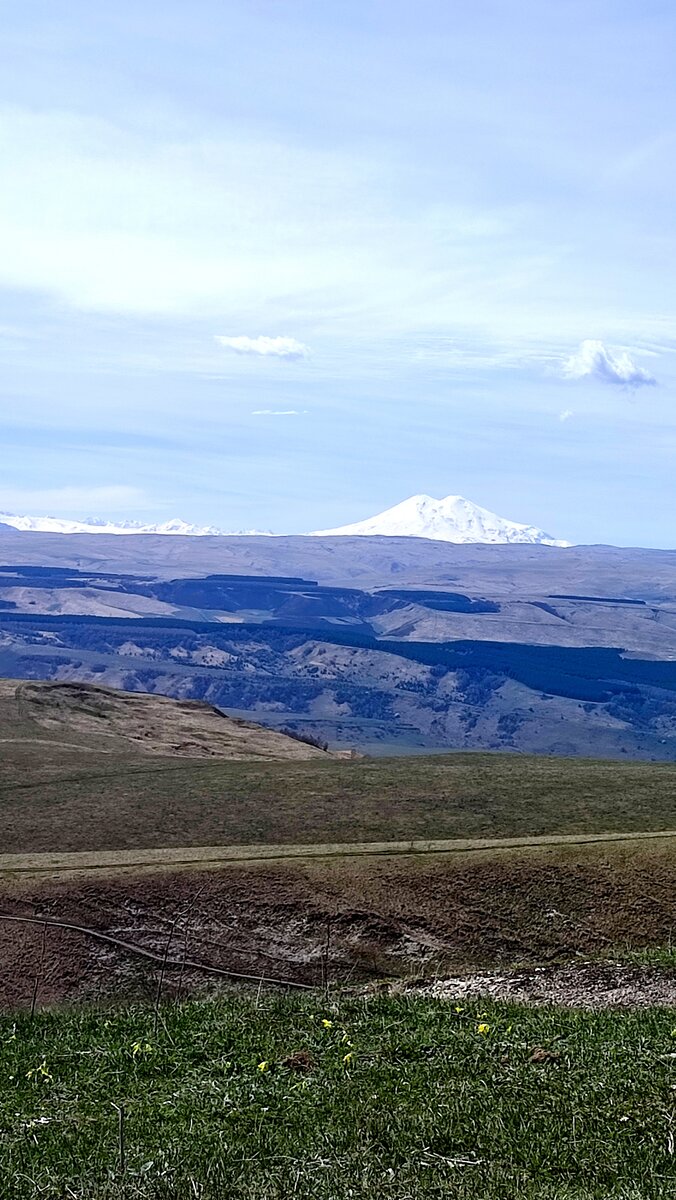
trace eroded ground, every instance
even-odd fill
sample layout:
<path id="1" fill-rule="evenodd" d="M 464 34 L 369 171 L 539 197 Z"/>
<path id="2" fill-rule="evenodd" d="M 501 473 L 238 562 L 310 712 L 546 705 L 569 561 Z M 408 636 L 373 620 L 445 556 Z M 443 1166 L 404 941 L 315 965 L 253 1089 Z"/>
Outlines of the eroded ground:
<path id="1" fill-rule="evenodd" d="M 674 1002 L 673 977 L 667 970 L 604 967 L 605 975 L 575 963 L 618 950 L 668 945 L 676 922 L 676 852 L 666 841 L 540 848 L 499 853 L 483 851 L 470 854 L 230 864 L 210 871 L 161 871 L 76 874 L 65 879 L 6 878 L 1 885 L 0 913 L 35 917 L 38 923 L 26 925 L 0 920 L 0 1006 L 30 1005 L 37 977 L 40 1003 L 154 992 L 163 956 L 168 956 L 164 987 L 167 994 L 194 992 L 215 984 L 213 978 L 181 963 L 186 959 L 232 971 L 314 985 L 357 983 L 375 979 L 453 978 L 453 984 L 437 984 L 449 994 L 485 994 L 540 1000 L 598 994 L 598 1002 L 622 1003 L 622 987 L 644 988 L 647 1003 Z M 155 962 L 80 932 L 40 924 L 40 916 L 85 927 L 156 954 Z"/>

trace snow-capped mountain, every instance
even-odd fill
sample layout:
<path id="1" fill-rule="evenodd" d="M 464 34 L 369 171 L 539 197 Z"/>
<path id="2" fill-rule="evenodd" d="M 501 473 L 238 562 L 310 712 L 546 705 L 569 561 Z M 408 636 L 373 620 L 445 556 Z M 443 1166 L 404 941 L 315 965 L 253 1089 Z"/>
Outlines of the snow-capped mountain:
<path id="1" fill-rule="evenodd" d="M 567 546 L 571 543 L 555 539 L 541 529 L 507 520 L 459 496 L 450 496 L 439 500 L 426 495 L 417 495 L 365 521 L 329 530 L 314 531 L 310 536 L 370 536 L 415 537 L 459 543 L 486 543 L 490 544 L 519 543 Z M 148 534 L 191 536 L 273 536 L 270 531 L 247 530 L 227 531 L 214 526 L 199 526 L 177 518 L 157 524 L 126 520 L 116 521 L 89 517 L 81 521 L 50 517 L 22 516 L 0 513 L 0 525 L 11 526 L 19 531 L 70 534 L 86 533 L 119 535 Z"/>
<path id="2" fill-rule="evenodd" d="M 116 522 L 103 519 L 89 518 L 79 521 L 50 517 L 34 517 L 0 513 L 0 523 L 11 526 L 21 531 L 71 534 L 82 533 L 111 534 L 155 534 L 201 536 L 223 534 L 222 530 L 212 526 L 198 526 L 179 519 L 173 519 L 160 524 L 147 524 L 135 521 L 122 521 Z"/>
<path id="3" fill-rule="evenodd" d="M 571 543 L 555 539 L 542 530 L 535 527 L 510 521 L 491 512 L 460 496 L 451 495 L 439 500 L 424 494 L 414 496 L 387 510 L 361 522 L 329 530 L 316 531 L 310 536 L 379 536 L 414 537 L 458 543 L 481 543 L 494 544 L 519 543 L 567 546 Z"/>

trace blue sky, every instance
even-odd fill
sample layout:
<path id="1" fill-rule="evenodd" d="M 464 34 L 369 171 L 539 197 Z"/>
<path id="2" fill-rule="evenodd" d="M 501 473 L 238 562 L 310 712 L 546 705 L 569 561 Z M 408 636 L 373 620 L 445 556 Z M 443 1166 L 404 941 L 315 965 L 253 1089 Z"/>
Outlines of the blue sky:
<path id="1" fill-rule="evenodd" d="M 0 346 L 2 353 L 0 510 L 44 515 L 182 518 L 226 527 L 298 532 L 359 520 L 416 492 L 459 493 L 511 519 L 533 523 L 571 541 L 675 546 L 676 328 L 675 321 L 676 13 L 670 0 L 471 1 L 399 0 L 230 0 L 78 2 L 24 0 L 5 9 L 0 54 Z"/>

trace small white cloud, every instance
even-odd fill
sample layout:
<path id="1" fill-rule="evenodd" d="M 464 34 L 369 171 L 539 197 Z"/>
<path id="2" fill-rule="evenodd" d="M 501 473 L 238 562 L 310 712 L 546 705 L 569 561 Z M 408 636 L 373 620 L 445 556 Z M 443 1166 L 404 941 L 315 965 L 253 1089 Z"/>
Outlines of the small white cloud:
<path id="1" fill-rule="evenodd" d="M 253 338 L 246 336 L 216 336 L 216 342 L 239 354 L 250 354 L 262 357 L 274 357 L 289 360 L 297 360 L 307 358 L 310 352 L 307 346 L 291 337 L 276 337 L 260 336 Z"/>
<path id="2" fill-rule="evenodd" d="M 651 374 L 635 363 L 625 350 L 616 356 L 610 352 L 601 340 L 588 339 L 582 342 L 577 352 L 568 359 L 564 366 L 563 373 L 565 377 L 571 379 L 594 378 L 602 382 L 630 388 L 655 385 L 657 381 Z"/>
<path id="3" fill-rule="evenodd" d="M 251 415 L 258 416 L 294 416 L 307 415 L 308 410 L 274 410 L 267 409 L 263 410 L 253 410 Z"/>
<path id="4" fill-rule="evenodd" d="M 574 410 L 566 409 L 559 414 L 559 419 L 561 422 L 565 422 L 572 418 L 574 414 Z"/>

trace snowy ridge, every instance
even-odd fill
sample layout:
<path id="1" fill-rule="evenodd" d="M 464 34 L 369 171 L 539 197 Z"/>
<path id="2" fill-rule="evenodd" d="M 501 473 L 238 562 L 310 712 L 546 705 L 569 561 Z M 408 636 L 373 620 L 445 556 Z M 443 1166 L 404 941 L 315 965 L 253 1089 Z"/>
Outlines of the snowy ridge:
<path id="1" fill-rule="evenodd" d="M 20 531 L 68 534 L 86 533 L 120 535 L 139 534 L 151 534 L 193 536 L 225 536 L 225 531 L 213 526 L 199 526 L 176 518 L 160 524 L 150 524 L 134 521 L 121 521 L 117 522 L 95 518 L 90 518 L 80 521 L 49 517 L 20 516 L 0 513 L 0 524 L 9 525 Z M 255 534 L 259 531 L 236 531 L 239 536 Z"/>
<path id="2" fill-rule="evenodd" d="M 451 495 L 439 500 L 424 494 L 414 496 L 387 510 L 361 522 L 329 530 L 316 531 L 310 536 L 374 536 L 413 537 L 460 543 L 505 544 L 512 543 L 569 546 L 568 542 L 555 539 L 542 530 L 533 526 L 512 522 L 489 511 L 460 496 Z"/>

